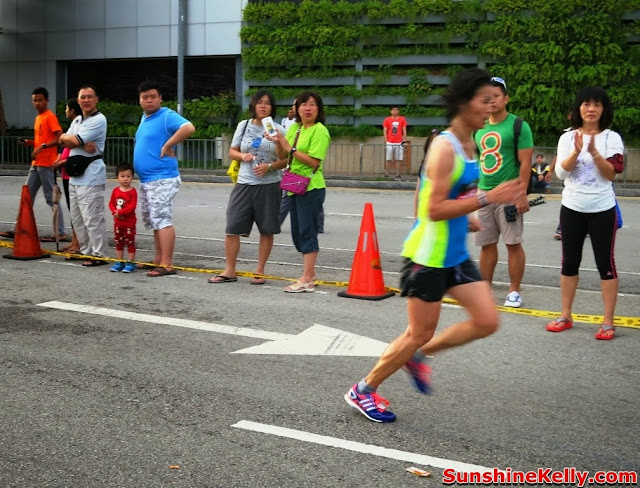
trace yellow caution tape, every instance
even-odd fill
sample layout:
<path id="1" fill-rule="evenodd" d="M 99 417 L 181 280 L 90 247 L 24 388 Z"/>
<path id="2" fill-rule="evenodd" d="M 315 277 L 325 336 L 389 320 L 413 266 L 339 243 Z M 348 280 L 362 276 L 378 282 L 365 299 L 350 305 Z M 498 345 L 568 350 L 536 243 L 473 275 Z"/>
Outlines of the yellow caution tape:
<path id="1" fill-rule="evenodd" d="M 520 308 L 515 308 L 500 306 L 496 308 L 501 312 L 524 315 L 531 317 L 551 319 L 557 318 L 561 314 L 558 312 Z M 640 317 L 635 317 L 615 316 L 613 325 L 627 328 L 640 329 Z M 78 254 L 52 251 L 43 248 L 42 253 L 66 257 L 72 257 L 80 259 L 97 259 L 114 262 L 121 261 L 114 258 L 97 258 L 93 256 L 86 256 Z M 579 323 L 596 324 L 602 324 L 605 317 L 597 315 L 574 314 L 573 315 L 573 322 Z M 262 275 L 250 272 L 241 271 L 237 271 L 236 275 L 242 277 L 259 277 L 269 280 L 294 282 L 298 279 L 287 278 L 269 275 Z M 180 271 L 211 274 L 218 274 L 223 272 L 223 269 L 207 269 L 177 266 L 172 266 L 172 268 Z M 321 285 L 340 288 L 348 288 L 349 282 L 335 281 L 315 280 L 316 285 Z M 454 305 L 459 305 L 457 301 L 445 297 L 441 302 Z M 385 291 L 401 294 L 401 289 L 390 287 L 385 287 Z M 9 242 L 0 241 L 0 247 L 13 248 L 13 243 Z M 136 265 L 156 266 L 152 263 L 139 262 L 135 261 Z"/>

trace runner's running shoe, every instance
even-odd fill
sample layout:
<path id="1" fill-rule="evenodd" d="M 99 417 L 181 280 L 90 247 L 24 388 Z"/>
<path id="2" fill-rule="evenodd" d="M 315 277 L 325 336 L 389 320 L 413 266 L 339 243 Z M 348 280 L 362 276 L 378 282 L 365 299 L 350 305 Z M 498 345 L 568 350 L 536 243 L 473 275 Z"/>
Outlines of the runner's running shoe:
<path id="1" fill-rule="evenodd" d="M 428 365 L 414 359 L 410 359 L 402 368 L 410 375 L 413 384 L 420 393 L 427 394 L 431 394 L 431 383 L 430 379 L 431 369 Z"/>
<path id="2" fill-rule="evenodd" d="M 376 393 L 368 394 L 360 394 L 357 390 L 357 384 L 354 384 L 348 392 L 344 396 L 345 401 L 352 407 L 356 409 L 366 417 L 374 422 L 387 423 L 395 421 L 397 416 L 387 409 L 390 403 Z"/>

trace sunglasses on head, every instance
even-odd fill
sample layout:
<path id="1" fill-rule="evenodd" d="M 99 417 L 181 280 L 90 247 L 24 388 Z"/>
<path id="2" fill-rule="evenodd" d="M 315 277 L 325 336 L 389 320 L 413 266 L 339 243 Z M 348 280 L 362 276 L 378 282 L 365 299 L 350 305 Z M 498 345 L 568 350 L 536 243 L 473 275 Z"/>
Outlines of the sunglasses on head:
<path id="1" fill-rule="evenodd" d="M 505 80 L 499 77 L 492 77 L 491 80 L 492 82 L 496 82 L 502 84 L 506 92 L 507 90 L 508 92 L 507 87 Z"/>

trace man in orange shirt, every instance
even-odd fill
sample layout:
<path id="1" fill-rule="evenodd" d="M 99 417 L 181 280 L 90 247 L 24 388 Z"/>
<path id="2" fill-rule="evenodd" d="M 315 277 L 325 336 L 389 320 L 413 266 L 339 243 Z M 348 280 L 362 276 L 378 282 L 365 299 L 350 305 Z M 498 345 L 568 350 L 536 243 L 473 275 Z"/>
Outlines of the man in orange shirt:
<path id="1" fill-rule="evenodd" d="M 34 130 L 34 139 L 17 139 L 20 145 L 33 147 L 32 158 L 32 164 L 27 179 L 27 186 L 33 203 L 40 187 L 42 186 L 47 204 L 53 208 L 53 188 L 55 181 L 55 175 L 52 165 L 57 157 L 58 140 L 63 131 L 54 113 L 48 109 L 48 90 L 42 86 L 32 90 L 32 103 L 38 114 L 35 119 Z M 67 240 L 62 211 L 62 206 L 58 206 L 58 215 L 59 240 Z M 13 237 L 14 232 L 2 232 L 0 236 L 7 237 Z M 49 236 L 41 239 L 50 242 L 56 240 Z"/>

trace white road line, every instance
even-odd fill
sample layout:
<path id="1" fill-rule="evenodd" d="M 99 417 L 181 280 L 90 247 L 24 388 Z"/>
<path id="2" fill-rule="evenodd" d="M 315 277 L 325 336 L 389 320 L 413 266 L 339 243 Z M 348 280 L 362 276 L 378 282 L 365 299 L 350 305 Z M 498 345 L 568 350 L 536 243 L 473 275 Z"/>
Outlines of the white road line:
<path id="1" fill-rule="evenodd" d="M 174 326 L 240 336 L 267 340 L 271 341 L 288 338 L 291 338 L 291 334 L 287 334 L 246 328 L 242 328 L 219 324 L 183 319 L 172 318 L 113 309 L 55 301 L 52 301 L 38 304 L 38 306 L 57 309 L 132 320 L 142 322 Z"/>
<path id="2" fill-rule="evenodd" d="M 403 451 L 367 444 L 331 437 L 316 434 L 308 432 L 249 421 L 242 420 L 231 426 L 236 428 L 263 433 L 310 443 L 322 445 L 385 458 L 442 469 L 451 468 L 459 472 L 492 472 L 493 468 L 486 467 L 440 458 Z"/>

